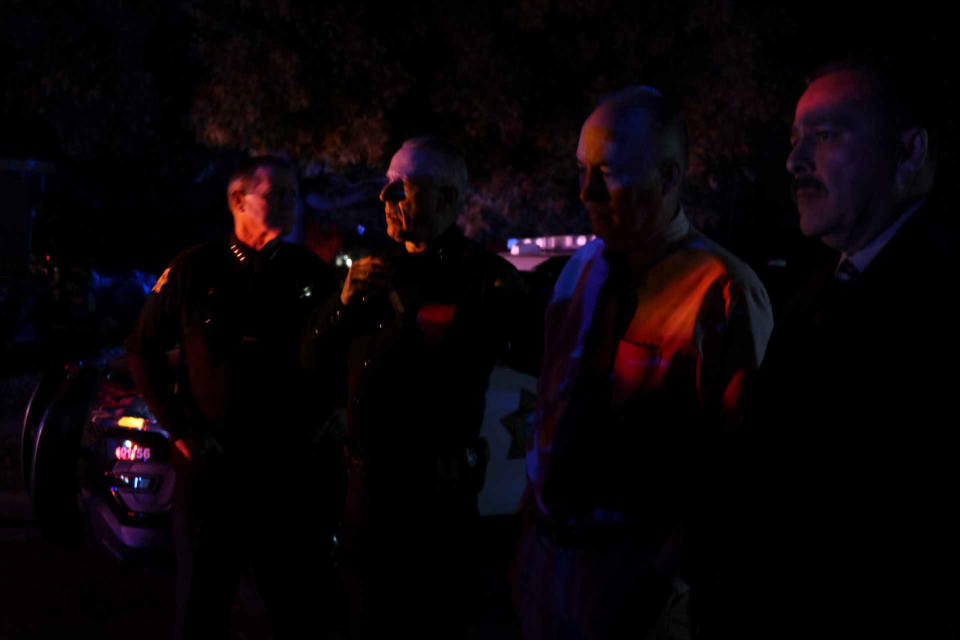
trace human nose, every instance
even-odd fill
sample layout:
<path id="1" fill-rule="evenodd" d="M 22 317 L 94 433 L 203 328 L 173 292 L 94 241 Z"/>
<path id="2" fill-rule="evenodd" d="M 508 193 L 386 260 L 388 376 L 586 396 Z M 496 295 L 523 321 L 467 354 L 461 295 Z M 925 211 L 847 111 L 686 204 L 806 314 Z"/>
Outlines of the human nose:
<path id="1" fill-rule="evenodd" d="M 609 199 L 609 194 L 601 172 L 593 168 L 589 167 L 582 169 L 580 177 L 580 191 L 579 195 L 581 202 L 585 203 L 590 202 L 607 202 Z"/>
<path id="2" fill-rule="evenodd" d="M 404 199 L 403 183 L 397 179 L 388 183 L 381 191 L 379 197 L 380 201 L 384 203 L 391 202 L 397 202 Z"/>
<path id="3" fill-rule="evenodd" d="M 793 143 L 792 148 L 786 160 L 786 167 L 788 172 L 794 175 L 809 172 L 813 170 L 813 162 L 809 137 L 801 135 L 797 137 Z"/>

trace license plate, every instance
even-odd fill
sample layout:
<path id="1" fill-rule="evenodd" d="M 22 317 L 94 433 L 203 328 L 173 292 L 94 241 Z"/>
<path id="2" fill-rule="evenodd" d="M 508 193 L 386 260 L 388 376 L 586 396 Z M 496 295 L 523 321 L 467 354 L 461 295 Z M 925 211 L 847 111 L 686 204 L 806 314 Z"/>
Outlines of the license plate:
<path id="1" fill-rule="evenodd" d="M 107 452 L 108 459 L 119 461 L 148 462 L 153 458 L 153 453 L 152 448 L 134 440 L 128 439 L 107 439 Z"/>

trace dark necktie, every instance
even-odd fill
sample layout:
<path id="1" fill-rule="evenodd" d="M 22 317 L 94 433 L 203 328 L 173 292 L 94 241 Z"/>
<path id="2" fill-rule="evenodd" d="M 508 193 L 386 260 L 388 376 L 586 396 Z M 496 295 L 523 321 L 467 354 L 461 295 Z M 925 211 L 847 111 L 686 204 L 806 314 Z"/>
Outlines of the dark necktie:
<path id="1" fill-rule="evenodd" d="M 839 263 L 834 272 L 832 278 L 828 277 L 814 304 L 812 319 L 814 326 L 823 326 L 828 323 L 830 319 L 844 316 L 852 298 L 861 283 L 861 273 L 849 258 L 845 258 Z"/>
<path id="2" fill-rule="evenodd" d="M 856 279 L 861 273 L 849 258 L 844 258 L 839 264 L 835 272 L 835 278 L 841 282 L 847 283 Z"/>

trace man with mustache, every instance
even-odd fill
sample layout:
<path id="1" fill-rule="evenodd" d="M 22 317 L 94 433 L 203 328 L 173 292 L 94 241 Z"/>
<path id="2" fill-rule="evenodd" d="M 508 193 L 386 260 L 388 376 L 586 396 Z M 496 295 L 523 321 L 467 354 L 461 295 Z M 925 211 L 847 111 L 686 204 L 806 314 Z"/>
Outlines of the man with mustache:
<path id="1" fill-rule="evenodd" d="M 743 483 L 735 495 L 747 496 L 743 530 L 727 586 L 740 602 L 719 602 L 712 613 L 722 619 L 739 610 L 740 619 L 719 635 L 778 637 L 956 637 L 957 529 L 952 523 L 957 486 L 956 439 L 948 405 L 957 378 L 943 372 L 957 363 L 956 341 L 951 337 L 954 314 L 944 288 L 954 284 L 956 237 L 948 228 L 934 189 L 939 137 L 931 87 L 912 66 L 905 74 L 889 63 L 862 60 L 830 64 L 815 73 L 797 103 L 786 167 L 794 177 L 801 230 L 836 251 L 779 319 L 758 382 L 756 405 L 748 412 Z"/>
<path id="2" fill-rule="evenodd" d="M 761 362 L 772 325 L 770 302 L 764 288 L 750 268 L 690 226 L 681 204 L 681 185 L 687 169 L 687 139 L 682 114 L 669 99 L 650 87 L 630 87 L 602 101 L 583 125 L 576 153 L 580 176 L 580 194 L 598 238 L 577 252 L 562 271 L 546 314 L 545 352 L 532 435 L 527 444 L 527 466 L 531 489 L 528 523 L 514 568 L 514 595 L 526 639 L 647 637 L 648 633 L 690 634 L 683 620 L 691 592 L 706 571 L 694 549 L 705 516 L 703 503 L 715 468 L 711 450 L 739 425 L 744 391 Z"/>
<path id="3" fill-rule="evenodd" d="M 513 266 L 464 237 L 455 224 L 467 196 L 467 172 L 463 157 L 455 147 L 439 139 L 430 137 L 407 140 L 392 158 L 381 194 L 389 236 L 400 245 L 395 254 L 363 258 L 352 264 L 341 292 L 317 310 L 304 344 L 304 356 L 333 385 L 346 383 L 348 486 L 341 541 L 343 574 L 348 592 L 352 637 L 382 638 L 411 633 L 418 637 L 460 637 L 467 622 L 475 571 L 477 495 L 483 481 L 485 444 L 479 437 L 489 376 L 507 341 L 508 329 L 522 321 L 525 288 Z"/>

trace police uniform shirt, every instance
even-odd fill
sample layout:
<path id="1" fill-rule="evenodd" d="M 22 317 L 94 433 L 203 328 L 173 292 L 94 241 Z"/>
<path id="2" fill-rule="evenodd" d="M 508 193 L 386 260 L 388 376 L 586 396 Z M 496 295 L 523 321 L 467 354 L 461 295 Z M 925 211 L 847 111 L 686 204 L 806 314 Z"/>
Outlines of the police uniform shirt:
<path id="1" fill-rule="evenodd" d="M 303 380 L 300 374 L 299 343 L 304 321 L 315 301 L 329 296 L 336 286 L 330 268 L 307 249 L 275 239 L 258 252 L 233 237 L 229 241 L 199 245 L 180 254 L 163 273 L 146 302 L 139 321 L 127 344 L 132 372 L 158 419 L 176 436 L 200 429 L 220 435 L 237 435 L 259 421 L 296 415 L 295 405 L 303 399 Z M 173 380 L 168 372 L 166 352 L 179 342 L 182 354 L 180 392 L 175 398 L 172 391 Z"/>

